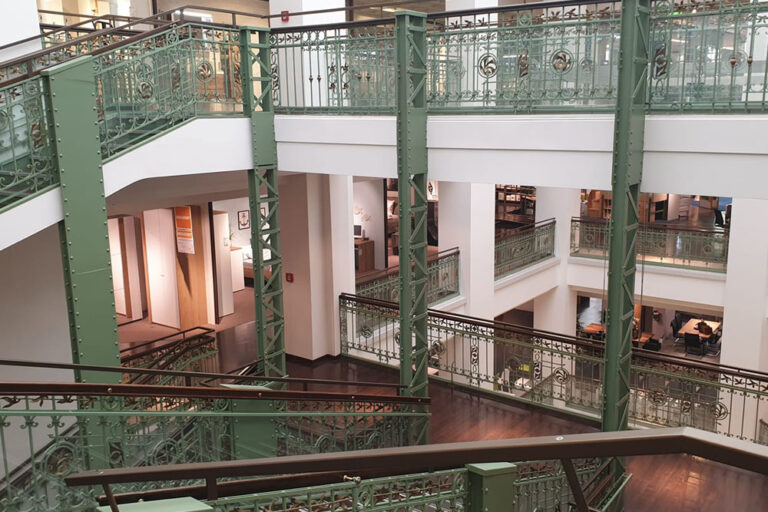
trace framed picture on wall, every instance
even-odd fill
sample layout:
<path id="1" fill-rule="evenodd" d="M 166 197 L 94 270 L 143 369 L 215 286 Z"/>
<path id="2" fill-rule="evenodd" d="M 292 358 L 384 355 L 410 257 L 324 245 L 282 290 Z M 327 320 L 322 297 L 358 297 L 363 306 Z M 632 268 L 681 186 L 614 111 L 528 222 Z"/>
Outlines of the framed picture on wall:
<path id="1" fill-rule="evenodd" d="M 249 210 L 238 211 L 237 220 L 238 218 L 238 229 L 243 230 L 250 229 L 250 214 Z"/>

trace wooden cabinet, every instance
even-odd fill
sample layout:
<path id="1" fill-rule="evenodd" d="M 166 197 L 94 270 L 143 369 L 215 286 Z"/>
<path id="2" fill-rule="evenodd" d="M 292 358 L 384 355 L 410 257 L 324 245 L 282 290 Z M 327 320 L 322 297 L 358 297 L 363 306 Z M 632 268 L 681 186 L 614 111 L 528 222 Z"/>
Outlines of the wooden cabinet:
<path id="1" fill-rule="evenodd" d="M 357 238 L 354 243 L 355 245 L 355 269 L 359 272 L 367 272 L 375 269 L 375 245 L 373 240 Z"/>

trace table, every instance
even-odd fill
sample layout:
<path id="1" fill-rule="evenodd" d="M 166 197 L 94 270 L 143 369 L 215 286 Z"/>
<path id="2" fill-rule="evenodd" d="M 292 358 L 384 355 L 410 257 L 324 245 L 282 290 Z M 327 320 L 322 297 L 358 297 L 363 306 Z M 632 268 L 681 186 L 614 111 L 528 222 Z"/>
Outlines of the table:
<path id="1" fill-rule="evenodd" d="M 374 240 L 357 238 L 354 241 L 355 252 L 356 256 L 355 260 L 356 264 L 356 270 L 359 272 L 365 272 L 374 270 L 375 266 L 375 257 L 374 253 L 375 247 Z"/>
<path id="2" fill-rule="evenodd" d="M 632 341 L 637 342 L 641 344 L 645 344 L 647 342 L 652 338 L 653 334 L 654 333 L 648 332 L 642 332 L 639 338 L 632 339 L 634 340 Z"/>
<path id="3" fill-rule="evenodd" d="M 679 330 L 677 334 L 679 338 L 684 338 L 686 333 L 695 334 L 699 336 L 702 340 L 708 340 L 711 336 L 711 334 L 701 334 L 698 329 L 696 329 L 697 324 L 703 320 L 699 318 L 692 318 Z M 718 331 L 722 325 L 721 322 L 707 321 L 706 322 L 712 329 L 713 334 Z"/>
<path id="4" fill-rule="evenodd" d="M 584 333 L 591 335 L 597 334 L 601 334 L 606 332 L 606 326 L 599 324 L 593 323 L 584 327 Z"/>

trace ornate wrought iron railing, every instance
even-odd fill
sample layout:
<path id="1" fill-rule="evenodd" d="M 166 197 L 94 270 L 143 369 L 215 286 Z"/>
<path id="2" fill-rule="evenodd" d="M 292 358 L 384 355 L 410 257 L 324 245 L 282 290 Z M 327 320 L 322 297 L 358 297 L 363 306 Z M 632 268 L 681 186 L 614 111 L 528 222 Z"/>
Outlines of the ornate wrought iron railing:
<path id="1" fill-rule="evenodd" d="M 677 267 L 718 272 L 725 272 L 727 267 L 729 234 L 728 230 L 718 229 L 703 229 L 672 225 L 643 224 L 640 228 L 637 246 L 638 260 L 645 264 Z M 573 218 L 571 222 L 571 255 L 575 256 L 607 259 L 609 237 L 609 226 L 607 221 L 594 219 Z"/>
<path id="2" fill-rule="evenodd" d="M 395 113 L 395 53 L 394 20 L 377 20 L 370 22 L 359 22 L 343 24 L 273 29 L 271 33 L 273 81 L 273 100 L 276 113 L 328 112 L 363 113 Z"/>
<path id="3" fill-rule="evenodd" d="M 478 512 L 488 510 L 555 510 L 604 511 L 621 509 L 616 505 L 632 475 L 620 476 L 610 469 L 621 465 L 618 458 L 622 457 L 685 454 L 768 475 L 768 449 L 689 428 L 664 429 L 568 435 L 445 444 L 356 452 L 230 462 L 152 467 L 145 470 L 106 470 L 75 475 L 65 479 L 69 486 L 101 485 L 105 491 L 102 501 L 118 512 L 121 500 L 185 496 L 206 500 L 215 510 L 231 512 L 237 510 L 422 510 Z M 531 509 L 516 500 L 515 484 L 533 463 L 526 463 L 534 457 L 547 461 L 560 460 L 573 499 L 555 509 L 549 502 Z M 206 485 L 171 489 L 163 495 L 140 493 L 115 497 L 110 486 L 181 478 L 205 479 Z M 602 457 L 606 459 L 585 483 L 573 462 L 584 457 Z M 298 489 L 290 484 L 299 483 L 310 486 Z M 238 482 L 220 481 L 225 478 L 239 478 Z"/>
<path id="4" fill-rule="evenodd" d="M 604 343 L 552 333 L 508 324 L 430 310 L 428 315 L 429 363 L 437 372 L 434 378 L 572 414 L 596 419 L 600 418 L 604 369 Z M 674 426 L 690 426 L 754 442 L 759 442 L 759 421 L 768 417 L 768 374 L 720 365 L 693 361 L 636 348 L 632 351 L 630 423 L 635 426 L 669 427 Z M 342 354 L 390 365 L 399 364 L 399 312 L 396 304 L 343 294 L 340 298 L 340 327 Z"/>
<path id="5" fill-rule="evenodd" d="M 427 296 L 428 304 L 435 304 L 459 294 L 459 259 L 460 253 L 458 247 L 438 253 L 437 257 L 428 259 L 428 273 Z M 380 300 L 397 302 L 400 290 L 400 284 L 399 269 L 391 268 L 365 278 L 365 281 L 359 282 L 356 286 L 357 295 Z"/>
<path id="6" fill-rule="evenodd" d="M 121 350 L 121 365 L 132 368 L 155 369 L 210 373 L 218 373 L 220 369 L 218 348 L 215 335 L 212 329 L 198 327 L 189 329 L 135 346 Z M 130 374 L 126 373 L 123 378 L 124 383 L 137 384 L 168 385 L 189 385 L 178 375 L 136 373 Z"/>
<path id="7" fill-rule="evenodd" d="M 218 512 L 236 512 L 242 510 L 268 510 L 278 512 L 286 512 L 299 509 L 339 511 L 344 510 L 373 510 L 385 512 L 397 512 L 414 509 L 447 512 L 476 510 L 470 507 L 470 469 L 464 468 L 425 473 L 366 479 L 350 479 L 346 482 L 321 486 L 221 498 L 208 503 Z M 522 512 L 558 512 L 568 509 L 568 504 L 573 502 L 573 497 L 560 461 L 535 461 L 515 464 L 516 476 L 512 483 L 514 489 L 513 502 L 508 504 L 510 510 Z M 595 459 L 579 460 L 575 468 L 581 485 L 587 484 L 601 464 Z"/>
<path id="8" fill-rule="evenodd" d="M 766 95 L 768 88 L 768 6 L 765 2 L 745 0 L 716 0 L 704 3 L 693 1 L 674 2 L 656 1 L 652 4 L 650 35 L 651 47 L 651 60 L 649 72 L 648 103 L 651 110 L 670 111 L 765 111 L 768 106 Z"/>
<path id="9" fill-rule="evenodd" d="M 0 89 L 0 211 L 31 196 L 50 190 L 58 185 L 59 179 L 54 140 L 52 136 L 52 118 L 49 101 L 43 81 L 40 77 L 34 77 Z"/>
<path id="10" fill-rule="evenodd" d="M 96 52 L 95 83 L 103 159 L 108 158 L 193 117 L 217 115 L 240 115 L 242 111 L 242 88 L 240 70 L 240 29 L 190 23 L 172 27 L 129 44 L 124 44 L 104 53 Z"/>
<path id="11" fill-rule="evenodd" d="M 280 455 L 289 455 L 408 445 L 413 431 L 425 427 L 428 414 L 417 410 L 428 404 L 428 400 L 416 400 L 394 396 L 314 392 L 273 391 L 266 387 L 239 389 L 122 385 L 78 384 L 1 383 L 0 388 L 0 455 L 0 509 L 10 512 L 32 512 L 62 510 L 92 510 L 95 489 L 71 489 L 63 486 L 63 478 L 74 472 L 98 468 L 124 468 L 173 463 L 205 462 Z M 121 492 L 158 488 L 156 484 L 122 487 Z M 193 483 L 183 479 L 174 481 L 174 486 Z"/>
<path id="12" fill-rule="evenodd" d="M 428 16 L 429 29 L 427 39 L 429 59 L 428 94 L 430 110 L 444 112 L 464 112 L 490 109 L 514 113 L 584 109 L 613 111 L 616 99 L 618 56 L 618 35 L 620 31 L 620 5 L 615 2 L 550 2 L 533 6 L 519 5 L 493 9 L 434 14 Z"/>
<path id="13" fill-rule="evenodd" d="M 527 226 L 510 230 L 505 230 L 502 237 L 497 237 L 495 245 L 495 259 L 494 274 L 496 279 L 500 278 L 523 269 L 529 266 L 554 256 L 555 234 L 556 223 L 555 219 L 549 219 Z"/>

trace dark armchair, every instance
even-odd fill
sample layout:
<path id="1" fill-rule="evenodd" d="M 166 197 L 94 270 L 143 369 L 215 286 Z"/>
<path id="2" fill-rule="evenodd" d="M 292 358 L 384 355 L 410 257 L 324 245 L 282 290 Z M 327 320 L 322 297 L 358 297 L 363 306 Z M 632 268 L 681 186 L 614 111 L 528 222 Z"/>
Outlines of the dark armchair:
<path id="1" fill-rule="evenodd" d="M 705 344 L 701 340 L 698 334 L 692 333 L 685 333 L 685 350 L 686 354 L 700 355 L 701 356 L 705 355 L 706 349 Z"/>
<path id="2" fill-rule="evenodd" d="M 683 325 L 682 319 L 679 314 L 676 314 L 674 318 L 670 324 L 672 330 L 673 342 L 674 344 L 678 344 L 684 341 L 678 336 L 678 332 L 679 332 Z"/>

